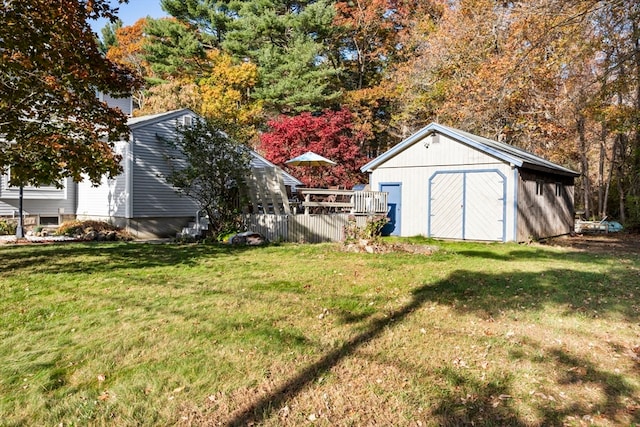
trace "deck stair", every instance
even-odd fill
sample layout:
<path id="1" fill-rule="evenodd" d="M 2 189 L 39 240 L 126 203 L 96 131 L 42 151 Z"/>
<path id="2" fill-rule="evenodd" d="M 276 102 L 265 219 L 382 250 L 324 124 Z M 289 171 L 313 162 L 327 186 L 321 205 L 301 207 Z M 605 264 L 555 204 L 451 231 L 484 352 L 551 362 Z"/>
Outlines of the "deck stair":
<path id="1" fill-rule="evenodd" d="M 181 232 L 176 236 L 179 238 L 198 238 L 202 236 L 207 231 L 209 227 L 209 223 L 208 216 L 202 211 L 198 211 L 195 216 L 193 221 L 189 222 L 187 226 L 182 228 Z"/>

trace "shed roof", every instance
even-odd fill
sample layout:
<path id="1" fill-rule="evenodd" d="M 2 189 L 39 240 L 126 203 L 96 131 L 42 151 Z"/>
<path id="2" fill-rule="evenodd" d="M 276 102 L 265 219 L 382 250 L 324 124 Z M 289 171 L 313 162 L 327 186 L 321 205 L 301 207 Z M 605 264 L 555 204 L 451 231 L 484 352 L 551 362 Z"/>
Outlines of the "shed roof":
<path id="1" fill-rule="evenodd" d="M 449 127 L 436 123 L 431 123 L 362 167 L 361 172 L 370 172 L 409 147 L 434 133 L 438 133 L 479 150 L 487 154 L 520 168 L 531 169 L 568 176 L 577 177 L 579 173 L 554 163 L 514 146 L 479 136 L 457 129 Z"/>

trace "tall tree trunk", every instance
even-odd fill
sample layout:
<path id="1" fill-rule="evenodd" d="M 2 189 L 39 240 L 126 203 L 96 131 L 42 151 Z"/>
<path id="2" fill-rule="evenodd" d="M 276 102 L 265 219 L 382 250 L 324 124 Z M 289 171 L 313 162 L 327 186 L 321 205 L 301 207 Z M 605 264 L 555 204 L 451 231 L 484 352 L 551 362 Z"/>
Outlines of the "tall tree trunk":
<path id="1" fill-rule="evenodd" d="M 629 192 L 636 197 L 640 194 L 640 165 L 640 118 L 636 117 L 632 117 L 633 122 L 633 157 Z M 632 65 L 635 69 L 635 100 L 634 100 L 636 111 L 640 111 L 640 30 L 638 26 L 638 14 L 632 13 L 630 17 L 632 24 L 632 36 L 634 40 L 633 49 L 633 63 Z"/>
<path id="2" fill-rule="evenodd" d="M 583 200 L 585 215 L 588 219 L 591 215 L 591 190 L 589 169 L 588 150 L 588 143 L 585 134 L 585 117 L 580 113 L 576 121 L 577 132 L 578 132 L 582 170 L 583 194 Z"/>
<path id="3" fill-rule="evenodd" d="M 623 225 L 626 221 L 625 206 L 625 173 L 624 173 L 626 145 L 626 134 L 618 133 L 616 137 L 616 141 L 617 143 L 614 152 L 617 158 L 616 166 L 617 176 L 618 197 L 619 207 L 619 218 Z"/>
<path id="4" fill-rule="evenodd" d="M 605 191 L 605 182 L 604 173 L 606 157 L 606 148 L 607 134 L 608 134 L 606 126 L 602 121 L 601 125 L 600 150 L 599 154 L 598 175 L 598 209 L 599 217 L 602 218 L 606 217 L 607 205 L 608 187 L 610 180 L 610 175 L 606 182 L 607 187 Z"/>

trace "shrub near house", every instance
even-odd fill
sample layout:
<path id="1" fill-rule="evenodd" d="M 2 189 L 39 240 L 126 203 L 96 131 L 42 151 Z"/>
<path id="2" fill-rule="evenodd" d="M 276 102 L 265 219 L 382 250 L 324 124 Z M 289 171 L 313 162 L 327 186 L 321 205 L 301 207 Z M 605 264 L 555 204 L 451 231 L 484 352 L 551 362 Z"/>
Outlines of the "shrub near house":
<path id="1" fill-rule="evenodd" d="M 121 228 L 112 225 L 106 222 L 100 221 L 81 221 L 75 220 L 73 221 L 65 222 L 57 229 L 57 234 L 77 238 L 81 240 L 90 241 L 96 240 L 101 241 L 113 241 L 118 240 L 127 241 L 132 240 L 131 234 Z"/>

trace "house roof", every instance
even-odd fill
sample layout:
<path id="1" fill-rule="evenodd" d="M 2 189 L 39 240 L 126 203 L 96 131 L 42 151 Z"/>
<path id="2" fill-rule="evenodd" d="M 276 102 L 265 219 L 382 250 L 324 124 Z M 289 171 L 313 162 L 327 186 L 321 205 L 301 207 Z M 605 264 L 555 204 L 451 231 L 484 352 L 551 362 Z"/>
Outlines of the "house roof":
<path id="1" fill-rule="evenodd" d="M 130 128 L 133 129 L 163 121 L 169 120 L 187 115 L 198 117 L 200 116 L 188 108 L 185 108 L 161 113 L 130 118 L 127 123 Z M 280 170 L 287 185 L 302 186 L 303 183 L 282 169 L 278 167 L 256 152 L 252 150 L 249 150 L 252 157 L 252 167 L 274 167 Z"/>
<path id="2" fill-rule="evenodd" d="M 163 121 L 168 119 L 180 117 L 188 114 L 194 116 L 198 116 L 192 110 L 185 108 L 156 114 L 142 116 L 130 118 L 127 122 L 127 125 L 132 129 Z"/>
<path id="3" fill-rule="evenodd" d="M 288 173 L 283 169 L 277 166 L 256 152 L 252 150 L 249 151 L 253 157 L 252 162 L 252 166 L 256 168 L 263 167 L 273 167 L 280 170 L 283 175 L 284 181 L 285 179 L 285 184 L 289 185 L 294 184 L 295 187 L 304 185 L 302 182 Z"/>
<path id="4" fill-rule="evenodd" d="M 371 172 L 385 162 L 426 137 L 434 133 L 438 133 L 446 136 L 520 168 L 530 169 L 553 173 L 561 175 L 577 177 L 579 173 L 549 161 L 526 151 L 513 146 L 436 123 L 432 123 L 415 133 L 386 152 L 366 164 L 361 168 L 361 172 Z"/>

